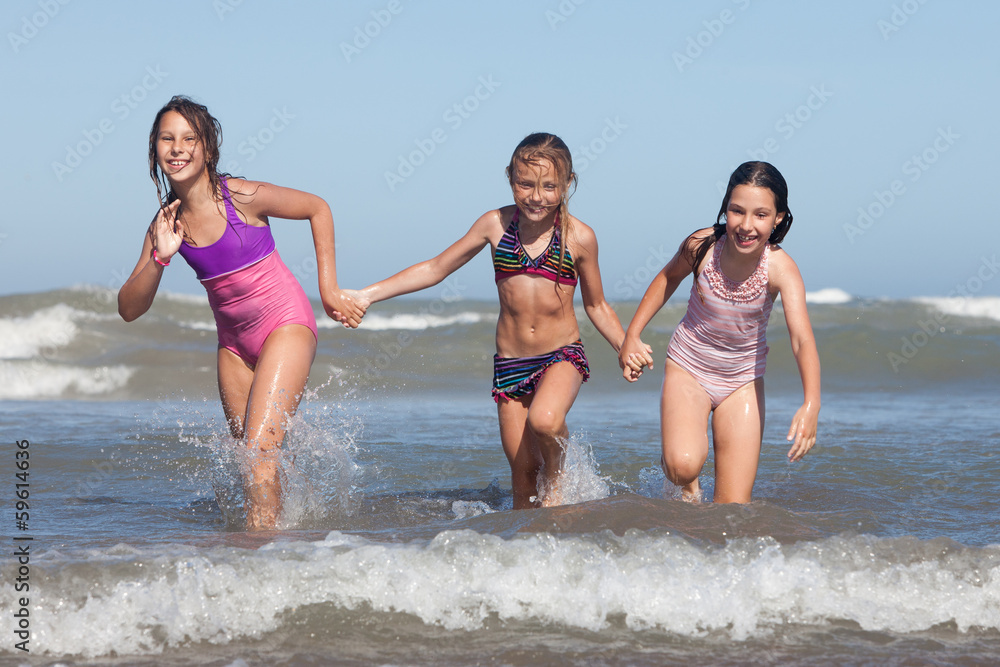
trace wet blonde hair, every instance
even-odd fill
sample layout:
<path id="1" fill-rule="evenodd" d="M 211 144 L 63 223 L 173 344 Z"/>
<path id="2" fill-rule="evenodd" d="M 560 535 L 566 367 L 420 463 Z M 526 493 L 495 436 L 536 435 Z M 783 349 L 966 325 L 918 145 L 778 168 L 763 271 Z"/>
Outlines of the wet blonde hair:
<path id="1" fill-rule="evenodd" d="M 557 136 L 549 133 L 533 133 L 524 138 L 515 149 L 506 170 L 509 183 L 513 188 L 517 163 L 538 168 L 542 160 L 548 160 L 555 168 L 558 180 L 563 188 L 558 213 L 560 238 L 559 261 L 558 265 L 562 266 L 570 224 L 570 217 L 568 211 L 568 200 L 575 191 L 578 181 L 577 175 L 573 172 L 571 153 L 564 141 Z"/>

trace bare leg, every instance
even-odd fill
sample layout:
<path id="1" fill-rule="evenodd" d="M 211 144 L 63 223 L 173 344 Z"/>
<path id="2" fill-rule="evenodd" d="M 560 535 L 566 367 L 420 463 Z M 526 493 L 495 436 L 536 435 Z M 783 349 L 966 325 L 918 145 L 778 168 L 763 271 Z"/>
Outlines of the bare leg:
<path id="1" fill-rule="evenodd" d="M 566 417 L 578 394 L 582 384 L 582 376 L 571 362 L 559 362 L 549 367 L 538 384 L 530 405 L 527 418 L 527 430 L 531 435 L 534 445 L 540 453 L 544 464 L 542 481 L 545 494 L 542 500 L 542 506 L 553 506 L 563 504 L 560 482 L 565 455 L 564 444 L 568 436 Z"/>
<path id="2" fill-rule="evenodd" d="M 225 413 L 234 437 L 245 441 L 249 458 L 249 470 L 244 481 L 247 517 L 246 522 L 249 529 L 273 528 L 281 511 L 281 490 L 278 466 L 279 449 L 285 434 L 287 419 L 295 413 L 304 390 L 316 349 L 316 339 L 307 327 L 295 324 L 278 328 L 269 335 L 262 349 L 255 369 L 251 369 L 238 357 L 228 350 L 220 349 L 218 362 L 220 395 Z"/>
<path id="3" fill-rule="evenodd" d="M 532 446 L 530 437 L 525 428 L 531 395 L 517 399 L 508 400 L 501 398 L 497 405 L 501 442 L 510 467 L 514 509 L 526 509 L 534 506 L 532 499 L 537 493 L 537 474 L 543 463 L 540 454 Z"/>
<path id="4" fill-rule="evenodd" d="M 666 359 L 664 379 L 661 397 L 661 420 L 662 464 L 666 478 L 682 489 L 683 499 L 694 502 L 700 499 L 699 476 L 708 454 L 708 437 L 707 433 L 708 419 L 711 412 L 711 400 L 701 385 L 686 371 L 670 359 Z"/>
<path id="5" fill-rule="evenodd" d="M 566 416 L 580 389 L 582 377 L 570 362 L 559 362 L 548 368 L 532 395 L 509 401 L 501 399 L 498 405 L 501 441 L 511 469 L 514 509 L 523 509 L 535 506 L 530 499 L 538 494 L 538 472 L 544 468 L 544 484 L 558 497 L 558 476 L 561 471 L 564 452 L 561 441 L 568 435 Z"/>
<path id="6" fill-rule="evenodd" d="M 750 503 L 759 462 L 765 414 L 763 377 L 745 385 L 726 398 L 715 410 L 712 422 L 714 440 L 716 481 L 714 501 L 718 503 Z"/>

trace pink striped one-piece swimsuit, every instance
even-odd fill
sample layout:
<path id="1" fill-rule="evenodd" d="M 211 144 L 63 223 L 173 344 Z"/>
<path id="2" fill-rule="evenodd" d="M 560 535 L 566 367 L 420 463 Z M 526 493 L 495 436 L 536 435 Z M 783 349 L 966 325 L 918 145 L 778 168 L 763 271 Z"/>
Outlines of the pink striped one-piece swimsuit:
<path id="1" fill-rule="evenodd" d="M 769 244 L 765 247 L 754 273 L 743 282 L 732 281 L 722 273 L 720 265 L 721 252 L 727 237 L 723 235 L 716 242 L 709 260 L 693 284 L 686 313 L 670 340 L 667 356 L 691 374 L 708 393 L 714 409 L 736 390 L 764 375 L 767 355 L 766 329 L 773 302 L 768 287 L 768 266 Z"/>

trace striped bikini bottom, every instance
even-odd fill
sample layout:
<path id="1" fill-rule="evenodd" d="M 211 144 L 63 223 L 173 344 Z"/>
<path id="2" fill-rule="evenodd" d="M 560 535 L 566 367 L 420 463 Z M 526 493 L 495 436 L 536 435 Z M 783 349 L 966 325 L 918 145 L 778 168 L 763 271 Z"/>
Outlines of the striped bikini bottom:
<path id="1" fill-rule="evenodd" d="M 590 372 L 582 341 L 578 340 L 573 343 L 546 354 L 528 357 L 514 358 L 504 358 L 494 355 L 494 377 L 492 393 L 494 400 L 498 403 L 502 397 L 509 400 L 531 394 L 547 369 L 555 363 L 566 361 L 572 363 L 583 377 L 583 382 L 588 380 Z"/>

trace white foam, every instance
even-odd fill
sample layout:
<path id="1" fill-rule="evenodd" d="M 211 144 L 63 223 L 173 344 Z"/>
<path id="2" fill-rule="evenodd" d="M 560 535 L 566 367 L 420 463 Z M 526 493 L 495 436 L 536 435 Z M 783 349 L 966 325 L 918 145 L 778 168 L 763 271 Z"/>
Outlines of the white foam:
<path id="1" fill-rule="evenodd" d="M 56 398 L 72 393 L 92 396 L 108 393 L 123 387 L 134 373 L 134 369 L 119 365 L 90 368 L 75 366 L 50 364 L 42 361 L 0 361 L 0 400 L 15 399 L 20 400 L 46 398 Z"/>
<path id="2" fill-rule="evenodd" d="M 222 644 L 294 629 L 281 627 L 291 612 L 322 604 L 369 613 L 408 613 L 428 624 L 452 630 L 479 630 L 491 619 L 596 631 L 622 621 L 630 628 L 690 637 L 719 632 L 735 640 L 766 636 L 787 623 L 828 627 L 831 622 L 851 622 L 868 631 L 911 633 L 952 622 L 961 633 L 973 629 L 1000 631 L 1000 564 L 987 550 L 929 548 L 913 540 L 885 540 L 864 536 L 782 546 L 770 538 L 740 539 L 721 547 L 704 548 L 673 536 L 631 530 L 620 538 L 606 532 L 598 536 L 536 534 L 507 538 L 465 530 L 442 532 L 428 543 L 383 544 L 336 532 L 320 543 L 272 543 L 259 549 L 177 547 L 143 551 L 128 549 L 87 555 L 84 563 L 61 563 L 39 558 L 47 582 L 32 599 L 33 644 L 49 654 L 95 656 L 148 654 L 204 642 Z"/>
<path id="3" fill-rule="evenodd" d="M 451 508 L 454 515 L 459 519 L 463 519 L 496 512 L 488 504 L 482 501 L 465 501 L 459 500 L 453 502 Z"/>
<path id="4" fill-rule="evenodd" d="M 1000 321 L 1000 297 L 918 297 L 914 301 L 925 304 L 949 316 L 982 318 Z"/>
<path id="5" fill-rule="evenodd" d="M 855 298 L 845 291 L 838 288 L 826 288 L 811 292 L 806 292 L 806 303 L 826 305 L 849 303 Z"/>
<path id="6" fill-rule="evenodd" d="M 374 331 L 397 330 L 423 330 L 456 325 L 468 325 L 486 321 L 494 321 L 496 317 L 474 312 L 469 311 L 447 316 L 440 316 L 428 314 L 396 314 L 388 316 L 377 314 L 366 315 L 361 324 L 360 329 Z M 325 317 L 324 326 L 328 327 L 343 326 Z"/>
<path id="7" fill-rule="evenodd" d="M 55 349 L 67 346 L 78 336 L 79 328 L 74 321 L 82 314 L 66 304 L 57 304 L 50 307 L 41 309 L 26 317 L 0 318 L 0 359 L 28 359 L 53 353 Z"/>

